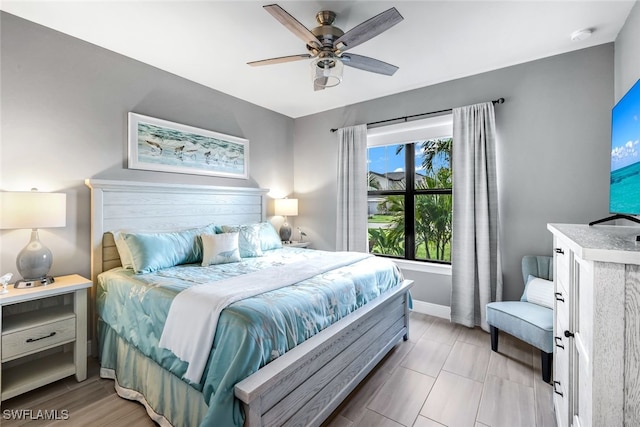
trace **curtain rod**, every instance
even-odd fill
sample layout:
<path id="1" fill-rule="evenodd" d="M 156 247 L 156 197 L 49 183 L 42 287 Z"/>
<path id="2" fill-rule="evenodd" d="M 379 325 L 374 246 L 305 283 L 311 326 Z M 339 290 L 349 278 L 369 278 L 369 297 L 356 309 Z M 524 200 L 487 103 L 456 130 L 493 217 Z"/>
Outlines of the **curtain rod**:
<path id="1" fill-rule="evenodd" d="M 446 109 L 435 111 L 423 113 L 406 116 L 389 119 L 378 121 L 367 123 L 365 124 L 368 126 L 399 120 L 404 120 L 405 122 L 409 119 L 423 116 L 436 114 L 440 113 L 451 112 L 453 108 L 448 108 L 450 109 Z M 494 104 L 501 104 L 505 102 L 505 98 L 500 98 L 491 102 Z M 335 132 L 339 129 L 335 128 L 330 130 L 331 132 Z"/>

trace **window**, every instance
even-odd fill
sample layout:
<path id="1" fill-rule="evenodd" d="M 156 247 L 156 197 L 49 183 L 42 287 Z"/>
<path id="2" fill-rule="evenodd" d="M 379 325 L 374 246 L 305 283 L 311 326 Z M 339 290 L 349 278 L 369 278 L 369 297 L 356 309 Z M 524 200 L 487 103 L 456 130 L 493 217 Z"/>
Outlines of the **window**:
<path id="1" fill-rule="evenodd" d="M 451 262 L 452 198 L 452 179 L 451 156 L 452 145 L 450 115 L 426 120 L 427 125 L 411 130 L 386 129 L 384 133 L 370 132 L 368 139 L 368 218 L 369 250 L 373 253 L 413 260 L 447 263 Z M 397 143 L 409 135 L 414 137 L 408 142 Z M 427 136 L 422 138 L 415 138 L 416 134 Z"/>

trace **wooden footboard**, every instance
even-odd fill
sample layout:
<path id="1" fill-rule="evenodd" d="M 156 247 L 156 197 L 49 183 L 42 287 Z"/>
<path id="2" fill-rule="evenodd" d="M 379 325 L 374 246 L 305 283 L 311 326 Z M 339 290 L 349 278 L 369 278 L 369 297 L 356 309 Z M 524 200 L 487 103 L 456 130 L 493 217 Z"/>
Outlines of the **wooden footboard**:
<path id="1" fill-rule="evenodd" d="M 245 427 L 270 426 L 318 426 L 339 406 L 344 399 L 390 350 L 402 338 L 407 339 L 409 331 L 409 290 L 413 282 L 406 279 L 400 287 L 393 289 L 357 310 L 267 365 L 235 386 L 235 396 L 244 403 Z"/>

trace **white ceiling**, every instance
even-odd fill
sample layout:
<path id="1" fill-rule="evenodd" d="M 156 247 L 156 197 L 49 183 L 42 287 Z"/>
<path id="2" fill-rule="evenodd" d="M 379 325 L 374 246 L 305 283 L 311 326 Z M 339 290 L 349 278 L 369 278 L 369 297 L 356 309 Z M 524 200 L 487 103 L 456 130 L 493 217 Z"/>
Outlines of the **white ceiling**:
<path id="1" fill-rule="evenodd" d="M 274 2 L 264 1 L 62 1 L 2 0 L 0 6 L 2 10 L 103 47 L 228 94 L 294 118 L 536 59 L 614 41 L 635 1 L 515 1 L 281 1 L 276 2 L 309 29 L 316 27 L 315 14 L 321 10 L 332 10 L 338 14 L 334 25 L 345 31 L 391 7 L 396 7 L 405 19 L 384 33 L 353 49 L 353 53 L 369 56 L 400 67 L 399 71 L 390 77 L 345 67 L 343 83 L 336 87 L 316 92 L 312 88 L 308 60 L 260 67 L 249 67 L 246 62 L 274 57 L 306 53 L 305 45 L 261 7 Z M 570 41 L 570 33 L 583 28 L 594 28 L 593 37 L 579 42 Z"/>

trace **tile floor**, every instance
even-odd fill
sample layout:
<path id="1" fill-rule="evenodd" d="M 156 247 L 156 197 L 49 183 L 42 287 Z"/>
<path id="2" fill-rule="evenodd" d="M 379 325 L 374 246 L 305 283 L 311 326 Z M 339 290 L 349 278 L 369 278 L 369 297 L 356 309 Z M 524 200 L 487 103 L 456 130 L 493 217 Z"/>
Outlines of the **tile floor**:
<path id="1" fill-rule="evenodd" d="M 410 339 L 397 345 L 381 363 L 335 412 L 324 427 L 427 427 L 458 426 L 481 427 L 556 426 L 551 403 L 552 387 L 541 380 L 539 351 L 507 334 L 500 334 L 499 353 L 491 352 L 489 335 L 478 328 L 468 329 L 438 318 L 411 313 Z M 154 425 L 141 404 L 120 398 L 115 394 L 112 380 L 99 379 L 97 362 L 90 358 L 89 379 L 79 384 L 71 377 L 3 402 L 2 409 L 67 408 L 73 417 L 57 422 L 2 420 L 2 427 L 25 426 L 88 426 L 133 427 Z"/>
<path id="2" fill-rule="evenodd" d="M 540 351 L 506 334 L 500 334 L 499 353 L 491 352 L 489 334 L 478 328 L 472 329 L 453 324 L 443 319 L 412 313 L 409 340 L 398 345 L 369 376 L 324 425 L 328 427 L 398 427 L 402 426 L 425 427 L 460 426 L 483 427 L 556 426 L 552 405 L 552 387 L 541 380 Z"/>

